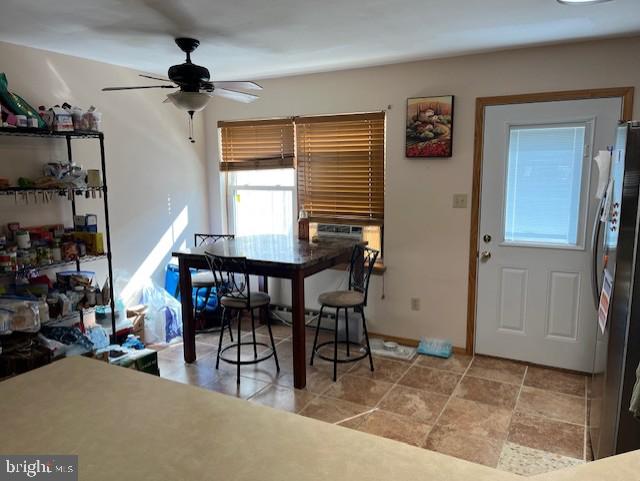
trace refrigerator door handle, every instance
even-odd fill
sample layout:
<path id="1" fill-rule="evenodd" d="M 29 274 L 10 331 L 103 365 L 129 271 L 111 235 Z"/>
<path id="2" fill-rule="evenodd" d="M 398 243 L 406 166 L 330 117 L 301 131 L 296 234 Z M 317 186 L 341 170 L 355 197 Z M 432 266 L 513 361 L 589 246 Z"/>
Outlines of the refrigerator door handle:
<path id="1" fill-rule="evenodd" d="M 597 246 L 600 235 L 602 222 L 601 217 L 607 196 L 604 196 L 600 201 L 596 214 L 592 231 L 592 276 L 591 278 L 593 297 L 596 310 L 598 309 L 599 303 L 599 295 L 600 289 L 598 279 L 598 246 Z"/>

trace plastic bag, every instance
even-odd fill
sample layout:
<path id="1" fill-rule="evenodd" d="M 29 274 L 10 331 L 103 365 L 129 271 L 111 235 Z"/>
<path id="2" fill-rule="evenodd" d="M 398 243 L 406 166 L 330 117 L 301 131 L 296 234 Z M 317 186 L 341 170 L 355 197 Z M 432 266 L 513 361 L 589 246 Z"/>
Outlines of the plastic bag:
<path id="1" fill-rule="evenodd" d="M 8 314 L 11 320 L 11 331 L 28 332 L 34 333 L 39 331 L 41 324 L 39 302 L 12 297 L 7 296 L 0 299 L 0 306 L 3 310 L 3 313 Z"/>
<path id="2" fill-rule="evenodd" d="M 148 307 L 144 323 L 145 343 L 168 343 L 175 339 L 181 338 L 182 332 L 181 304 L 164 289 L 156 285 L 149 279 L 141 289 L 138 303 L 146 305 Z"/>

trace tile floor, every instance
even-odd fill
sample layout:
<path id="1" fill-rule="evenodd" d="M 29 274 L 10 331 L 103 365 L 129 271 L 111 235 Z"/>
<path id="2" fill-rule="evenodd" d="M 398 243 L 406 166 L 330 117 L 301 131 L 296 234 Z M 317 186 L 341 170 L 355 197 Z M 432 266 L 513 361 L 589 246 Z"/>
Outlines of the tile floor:
<path id="1" fill-rule="evenodd" d="M 332 365 L 319 359 L 308 369 L 306 390 L 293 389 L 291 330 L 282 324 L 273 328 L 282 372 L 278 376 L 272 359 L 253 366 L 242 366 L 240 389 L 236 388 L 235 367 L 221 361 L 219 370 L 215 369 L 218 333 L 198 334 L 197 339 L 198 360 L 190 365 L 183 364 L 181 343 L 161 350 L 158 357 L 162 377 L 239 397 L 257 403 L 392 439 L 518 474 L 533 475 L 585 462 L 591 456 L 586 441 L 586 376 L 487 357 L 458 355 L 446 360 L 421 356 L 410 362 L 374 357 L 376 371 L 371 373 L 366 360 L 353 364 L 339 364 L 337 383 L 332 382 Z M 265 326 L 257 329 L 259 341 L 269 343 Z M 309 353 L 313 338 L 310 330 L 307 339 Z M 322 332 L 322 338 L 330 334 Z"/>

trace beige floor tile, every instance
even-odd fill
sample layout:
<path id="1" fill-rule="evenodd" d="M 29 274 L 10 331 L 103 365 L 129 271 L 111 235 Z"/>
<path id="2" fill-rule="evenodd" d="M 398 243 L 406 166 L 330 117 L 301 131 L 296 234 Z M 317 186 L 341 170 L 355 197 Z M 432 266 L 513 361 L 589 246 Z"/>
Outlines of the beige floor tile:
<path id="1" fill-rule="evenodd" d="M 471 361 L 473 356 L 462 354 L 454 354 L 450 358 L 446 359 L 435 357 L 434 356 L 420 355 L 417 358 L 417 365 L 450 371 L 455 372 L 460 374 L 464 373 Z"/>
<path id="2" fill-rule="evenodd" d="M 243 399 L 247 399 L 270 384 L 250 378 L 241 377 L 239 386 L 238 386 L 236 376 L 230 375 L 224 375 L 216 378 L 210 383 L 203 386 L 207 389 L 228 395 L 238 397 Z"/>
<path id="3" fill-rule="evenodd" d="M 560 421 L 581 425 L 585 424 L 586 401 L 584 397 L 569 396 L 557 393 L 524 386 L 521 393 L 516 407 L 517 411 L 527 414 L 541 416 Z"/>
<path id="4" fill-rule="evenodd" d="M 567 372 L 554 369 L 532 366 L 528 369 L 524 384 L 528 386 L 570 395 L 585 397 L 585 384 L 586 376 L 584 375 Z"/>
<path id="5" fill-rule="evenodd" d="M 275 385 L 270 385 L 249 398 L 250 401 L 277 409 L 296 413 L 300 411 L 303 407 L 317 396 L 305 390 L 298 390 Z"/>
<path id="6" fill-rule="evenodd" d="M 370 408 L 350 402 L 332 398 L 328 398 L 320 396 L 314 399 L 301 410 L 299 414 L 330 423 L 337 423 L 361 414 L 369 410 Z"/>
<path id="7" fill-rule="evenodd" d="M 441 370 L 433 369 L 415 365 L 410 368 L 398 382 L 400 384 L 419 389 L 427 390 L 447 395 L 451 394 L 454 390 L 461 376 L 457 374 Z"/>
<path id="8" fill-rule="evenodd" d="M 519 385 L 521 385 L 526 371 L 526 365 L 513 361 L 506 360 L 481 356 L 475 356 L 467 372 L 468 376 L 478 377 L 491 380 Z"/>
<path id="9" fill-rule="evenodd" d="M 457 387 L 454 394 L 456 397 L 488 404 L 507 409 L 514 409 L 520 388 L 521 387 L 511 384 L 503 383 L 484 379 L 465 376 Z"/>
<path id="10" fill-rule="evenodd" d="M 570 467 L 585 463 L 584 461 L 544 451 L 523 446 L 505 441 L 498 465 L 498 469 L 520 475 L 525 476 L 532 476 Z"/>
<path id="11" fill-rule="evenodd" d="M 197 361 L 191 364 L 187 364 L 180 360 L 162 361 L 159 358 L 160 377 L 178 382 L 204 387 L 225 374 L 215 370 L 214 359 L 213 354 L 208 354 L 197 359 Z"/>
<path id="12" fill-rule="evenodd" d="M 184 360 L 184 354 L 183 345 L 181 342 L 170 346 L 158 352 L 158 358 L 160 359 L 182 361 Z M 206 356 L 206 355 L 216 351 L 216 349 L 211 345 L 203 343 L 196 342 L 196 353 L 197 357 Z"/>
<path id="13" fill-rule="evenodd" d="M 357 428 L 358 430 L 409 444 L 416 446 L 422 445 L 431 427 L 427 424 L 419 423 L 414 419 L 402 416 L 381 410 L 378 410 L 366 416 L 364 420 Z"/>
<path id="14" fill-rule="evenodd" d="M 437 425 L 433 427 L 426 440 L 424 447 L 428 449 L 452 456 L 472 462 L 492 467 L 496 467 L 502 450 L 503 440 L 484 437 L 450 428 L 450 427 Z"/>
<path id="15" fill-rule="evenodd" d="M 398 381 L 404 373 L 408 370 L 409 366 L 405 363 L 400 362 L 377 357 L 374 360 L 374 371 L 370 371 L 370 363 L 368 357 L 358 362 L 352 369 L 348 371 L 349 374 L 368 378 L 376 380 L 394 383 Z"/>
<path id="16" fill-rule="evenodd" d="M 469 400 L 452 397 L 438 420 L 437 425 L 450 428 L 462 432 L 482 437 L 487 437 L 504 440 L 506 438 L 512 414 L 512 410 L 498 407 Z"/>
<path id="17" fill-rule="evenodd" d="M 328 364 L 317 364 L 313 366 L 306 366 L 306 385 L 305 389 L 316 394 L 320 394 L 327 390 L 333 384 L 333 373 L 332 366 Z M 273 377 L 275 383 L 281 386 L 288 387 L 293 387 L 293 370 L 290 367 L 282 369 L 280 374 Z M 338 375 L 338 380 L 346 372 L 346 368 L 339 366 Z"/>
<path id="18" fill-rule="evenodd" d="M 292 333 L 292 328 L 282 323 L 276 321 L 272 321 L 271 327 L 274 338 L 282 340 L 291 337 Z M 260 327 L 260 333 L 263 334 L 268 335 L 267 328 L 265 324 Z"/>
<path id="19" fill-rule="evenodd" d="M 524 446 L 578 459 L 582 459 L 584 454 L 584 427 L 516 412 L 513 416 L 507 441 Z"/>
<path id="20" fill-rule="evenodd" d="M 421 390 L 399 385 L 395 385 L 392 389 L 379 405 L 380 409 L 414 419 L 418 422 L 430 425 L 434 423 L 442 411 L 449 397 L 429 391 Z"/>
<path id="21" fill-rule="evenodd" d="M 375 406 L 389 390 L 394 385 L 382 381 L 378 381 L 348 374 L 344 374 L 337 382 L 332 384 L 323 394 L 323 396 L 340 399 L 371 407 Z"/>

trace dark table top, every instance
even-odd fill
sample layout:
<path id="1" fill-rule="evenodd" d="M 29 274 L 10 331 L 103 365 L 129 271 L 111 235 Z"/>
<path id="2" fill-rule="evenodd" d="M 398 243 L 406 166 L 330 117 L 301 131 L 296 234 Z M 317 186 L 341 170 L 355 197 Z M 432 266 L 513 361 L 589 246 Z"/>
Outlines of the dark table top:
<path id="1" fill-rule="evenodd" d="M 246 257 L 250 264 L 293 269 L 303 269 L 342 256 L 351 251 L 358 241 L 350 239 L 328 239 L 317 242 L 304 241 L 292 236 L 276 235 L 239 236 L 232 240 L 221 240 L 213 244 L 176 251 L 171 254 L 176 257 L 197 260 L 201 260 L 205 251 L 215 255 L 234 257 Z"/>

